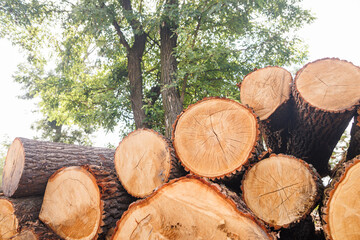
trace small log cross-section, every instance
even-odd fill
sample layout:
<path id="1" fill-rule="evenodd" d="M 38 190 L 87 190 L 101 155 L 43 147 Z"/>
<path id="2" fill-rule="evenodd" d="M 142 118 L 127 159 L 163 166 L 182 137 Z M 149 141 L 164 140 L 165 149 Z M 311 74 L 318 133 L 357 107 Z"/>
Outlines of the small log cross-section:
<path id="1" fill-rule="evenodd" d="M 47 239 L 40 236 L 45 236 L 49 239 L 60 239 L 53 232 L 38 221 L 38 217 L 40 210 L 42 202 L 42 197 L 36 196 L 37 197 L 32 197 L 12 199 L 3 197 L 0 198 L 0 239 L 14 239 L 20 239 L 19 233 L 26 229 L 29 229 L 29 232 L 25 235 L 28 236 L 31 234 L 34 239 Z"/>
<path id="2" fill-rule="evenodd" d="M 247 165 L 256 159 L 256 154 L 261 152 L 263 147 L 260 141 L 260 131 L 257 117 L 252 110 L 237 102 L 229 99 L 219 98 L 207 98 L 190 106 L 178 116 L 178 120 L 174 123 L 173 138 L 173 142 L 176 153 L 180 161 L 185 167 L 185 169 L 196 175 L 213 179 L 227 176 L 231 177 L 235 173 L 242 170 L 242 167 Z"/>
<path id="3" fill-rule="evenodd" d="M 269 66 L 255 71 L 245 76 L 242 82 L 238 85 L 240 88 L 240 95 L 241 103 L 250 106 L 259 117 L 261 124 L 261 131 L 267 146 L 275 153 L 281 153 L 286 151 L 286 147 L 288 136 L 288 130 L 292 111 L 293 103 L 291 100 L 291 92 L 292 76 L 285 68 Z"/>
<path id="4" fill-rule="evenodd" d="M 360 68 L 348 62 L 337 59 L 321 59 L 306 65 L 297 73 L 292 91 L 294 97 L 296 108 L 294 112 L 293 126 L 291 130 L 286 153 L 302 159 L 313 165 L 321 176 L 325 176 L 329 173 L 328 162 L 335 147 L 341 136 L 348 125 L 356 110 L 356 106 L 360 100 Z"/>
<path id="5" fill-rule="evenodd" d="M 115 152 L 115 167 L 118 178 L 128 193 L 135 197 L 142 198 L 148 196 L 157 188 L 171 179 L 185 175 L 185 171 L 175 158 L 175 154 L 172 146 L 169 140 L 153 130 L 147 129 L 138 129 L 127 136 L 121 141 Z"/>
<path id="6" fill-rule="evenodd" d="M 322 210 L 323 229 L 328 240 L 356 240 L 360 239 L 360 203 L 359 199 L 360 187 L 359 183 L 360 181 L 360 156 L 358 156 L 351 161 L 343 163 L 343 166 L 338 168 L 337 172 L 330 185 L 325 191 Z"/>
<path id="7" fill-rule="evenodd" d="M 46 185 L 48 179 L 54 172 L 63 167 L 72 166 L 78 166 L 87 164 L 96 165 L 101 165 L 114 168 L 113 160 L 115 151 L 111 149 L 80 146 L 60 143 L 33 140 L 22 138 L 16 138 L 11 145 L 8 151 L 5 162 L 3 173 L 3 178 L 2 185 L 5 196 L 10 197 L 18 197 L 40 195 L 44 193 Z"/>
<path id="8" fill-rule="evenodd" d="M 262 160 L 251 167 L 245 174 L 242 184 L 243 199 L 247 205 L 257 217 L 276 229 L 283 227 L 289 227 L 290 225 L 299 221 L 306 217 L 313 209 L 319 201 L 322 187 L 320 177 L 313 168 L 303 161 L 290 156 L 273 154 L 268 158 Z"/>
<path id="9" fill-rule="evenodd" d="M 228 239 L 252 239 L 256 240 L 265 239 L 273 239 L 273 236 L 256 220 L 249 213 L 244 213 L 236 207 L 236 204 L 226 196 L 216 187 L 203 180 L 193 177 L 187 177 L 173 180 L 166 184 L 149 197 L 132 204 L 122 217 L 118 222 L 112 240 L 134 239 L 133 240 L 151 239 L 174 240 L 184 240 L 205 239 L 209 240 Z"/>
<path id="10" fill-rule="evenodd" d="M 47 185 L 39 218 L 57 234 L 64 239 L 73 240 L 98 239 L 103 239 L 110 230 L 115 227 L 116 222 L 134 199 L 123 189 L 114 172 L 109 171 L 103 167 L 97 166 L 75 166 L 61 169 L 54 173 L 49 180 Z"/>

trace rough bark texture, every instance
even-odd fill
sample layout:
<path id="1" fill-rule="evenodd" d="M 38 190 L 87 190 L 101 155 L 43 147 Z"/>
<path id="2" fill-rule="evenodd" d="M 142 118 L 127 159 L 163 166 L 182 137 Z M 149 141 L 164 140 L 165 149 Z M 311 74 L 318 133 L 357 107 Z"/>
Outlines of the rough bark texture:
<path id="1" fill-rule="evenodd" d="M 292 112 L 294 103 L 291 94 L 292 75 L 286 70 L 279 67 L 268 66 L 254 71 L 245 76 L 242 82 L 238 84 L 240 91 L 240 98 L 242 103 L 250 106 L 259 117 L 262 135 L 268 148 L 270 148 L 273 153 L 282 153 L 286 152 L 287 143 L 289 136 L 288 132 L 291 121 Z"/>
<path id="2" fill-rule="evenodd" d="M 169 138 L 171 137 L 172 129 L 172 125 L 175 121 L 178 115 L 182 110 L 182 104 L 179 92 L 175 85 L 176 83 L 177 61 L 174 55 L 174 51 L 177 45 L 177 35 L 174 31 L 177 29 L 177 25 L 176 21 L 173 16 L 163 16 L 164 20 L 161 24 L 160 29 L 160 40 L 161 44 L 160 48 L 161 62 L 161 73 L 162 95 L 164 109 L 165 123 L 165 136 Z M 164 12 L 166 14 L 169 12 L 173 12 L 178 6 L 178 0 L 167 0 Z"/>
<path id="3" fill-rule="evenodd" d="M 0 222 L 0 232 L 1 234 L 0 239 L 9 239 L 13 237 L 16 239 L 22 239 L 17 235 L 26 229 L 31 230 L 34 234 L 35 239 L 60 239 L 49 229 L 42 224 L 38 219 L 39 214 L 42 202 L 42 196 L 35 196 L 37 197 L 32 197 L 13 199 L 8 198 L 4 197 L 0 197 L 0 201 L 2 212 L 0 212 L 1 217 Z M 9 222 L 13 223 L 13 230 L 8 229 L 8 233 L 9 232 L 19 233 L 11 236 L 6 236 L 6 232 L 3 232 L 2 227 L 5 227 Z M 5 211 L 4 212 L 5 208 L 2 208 L 5 203 L 10 203 L 14 211 L 14 213 L 10 215 Z"/>
<path id="4" fill-rule="evenodd" d="M 117 223 L 117 227 L 112 239 L 170 239 L 168 240 L 207 239 L 211 240 L 220 239 L 275 239 L 271 233 L 246 210 L 244 211 L 245 207 L 240 199 L 218 185 L 210 184 L 209 182 L 193 176 L 189 176 L 174 180 L 164 185 L 150 197 L 132 204 L 128 210 Z M 239 199 L 238 204 L 233 201 Z"/>
<path id="5" fill-rule="evenodd" d="M 132 132 L 121 141 L 115 152 L 115 169 L 120 181 L 129 194 L 135 197 L 142 198 L 148 196 L 157 188 L 171 179 L 180 177 L 185 175 L 186 173 L 182 166 L 176 158 L 174 150 L 170 141 L 160 134 L 153 130 L 143 128 Z"/>
<path id="6" fill-rule="evenodd" d="M 56 171 L 60 168 L 68 166 L 78 166 L 86 164 L 98 165 L 102 165 L 110 168 L 114 168 L 113 160 L 115 151 L 111 149 L 88 147 L 58 143 L 39 141 L 22 138 L 16 138 L 9 149 L 4 168 L 3 181 L 3 190 L 5 195 L 9 197 L 18 197 L 36 195 L 40 195 L 44 193 L 48 178 Z"/>
<path id="7" fill-rule="evenodd" d="M 353 159 L 355 157 L 360 154 L 360 107 L 358 107 L 356 115 L 354 116 L 354 120 L 351 131 L 351 137 L 349 147 L 347 151 L 346 159 L 349 160 Z"/>
<path id="8" fill-rule="evenodd" d="M 243 171 L 248 165 L 256 161 L 259 153 L 263 152 L 263 147 L 260 134 L 258 119 L 252 110 L 239 103 L 229 99 L 213 97 L 214 98 L 206 98 L 190 106 L 180 114 L 174 124 L 173 137 L 172 139 L 177 156 L 186 170 L 196 175 L 213 179 L 236 176 L 238 172 Z"/>
<path id="9" fill-rule="evenodd" d="M 117 179 L 114 171 L 102 166 L 87 165 L 80 167 L 71 167 L 61 169 L 52 175 L 49 181 L 44 197 L 44 202 L 42 206 L 39 218 L 57 234 L 63 238 L 70 239 L 78 239 L 79 237 L 95 239 L 105 239 L 115 226 L 117 221 L 128 207 L 135 199 L 128 194 Z M 89 179 L 87 173 L 92 175 L 90 182 L 96 185 L 100 193 L 100 200 L 95 196 L 91 195 L 93 186 L 89 186 L 88 180 L 84 181 L 85 178 Z M 70 180 L 74 182 L 65 188 L 61 189 L 61 185 Z M 85 204 L 88 202 L 98 201 L 100 205 L 94 206 Z M 71 214 L 65 216 L 60 212 L 69 210 Z M 95 207 L 95 212 L 99 211 L 100 215 L 91 213 Z M 80 192 L 80 186 L 88 190 Z M 77 173 L 80 173 L 81 178 L 75 178 Z M 66 202 L 55 200 L 65 198 Z M 69 189 L 69 186 L 76 184 L 73 189 Z M 78 195 L 85 192 L 86 196 Z M 59 214 L 63 216 L 59 221 Z M 94 178 L 96 182 L 91 181 Z M 79 189 L 77 193 L 73 192 Z M 77 202 L 82 201 L 80 205 Z M 90 222 L 90 225 L 84 225 Z"/>
<path id="10" fill-rule="evenodd" d="M 262 220 L 267 224 L 275 229 L 286 228 L 292 227 L 298 222 L 307 217 L 318 203 L 323 189 L 320 177 L 317 173 L 315 169 L 303 161 L 290 156 L 280 154 L 278 155 L 273 154 L 268 158 L 264 159 L 252 166 L 246 173 L 242 182 L 242 197 L 247 205 L 258 218 Z"/>
<path id="11" fill-rule="evenodd" d="M 359 171 L 360 163 L 360 156 L 358 156 L 350 161 L 344 162 L 341 166 L 337 166 L 337 170 L 331 182 L 324 192 L 324 197 L 321 210 L 322 225 L 327 240 L 354 240 L 360 238 L 359 218 L 360 212 L 360 207 L 358 197 L 359 193 L 360 169 Z"/>
<path id="12" fill-rule="evenodd" d="M 353 81 L 354 88 L 359 80 L 360 70 L 351 64 L 337 59 L 322 59 L 305 65 L 296 75 L 292 92 L 294 97 L 296 108 L 294 112 L 294 116 L 286 153 L 302 159 L 313 165 L 321 176 L 325 176 L 329 174 L 329 169 L 328 162 L 336 145 L 344 131 L 348 125 L 355 112 L 355 102 L 351 97 L 351 103 L 345 103 L 345 107 L 340 107 L 333 110 L 330 106 L 328 110 L 314 106 L 303 97 L 305 90 L 307 95 L 311 94 L 311 91 L 315 91 L 313 94 L 317 95 L 315 89 L 319 90 L 320 87 L 314 85 L 312 88 L 301 86 L 304 90 L 300 93 L 298 83 L 304 74 L 309 79 L 309 68 L 323 64 L 329 68 L 313 72 L 312 82 L 316 81 L 323 84 L 324 92 L 317 97 L 321 99 L 323 93 L 323 100 L 326 98 L 329 87 L 338 88 L 342 85 L 330 85 L 335 76 L 342 80 L 343 68 L 337 66 L 338 63 L 348 65 L 351 69 L 347 71 L 344 81 L 349 79 Z M 344 95 L 341 91 L 340 93 L 336 95 L 337 101 L 334 103 L 341 101 Z M 316 75 L 324 74 L 323 79 Z M 332 71 L 330 77 L 327 75 L 328 71 Z M 332 68 L 334 64 L 338 68 Z M 331 83 L 323 82 L 327 81 Z"/>
<path id="13" fill-rule="evenodd" d="M 39 220 L 35 220 L 37 221 L 28 222 L 22 228 L 21 232 L 13 237 L 12 240 L 58 240 L 62 239 L 58 236 L 50 229 Z"/>

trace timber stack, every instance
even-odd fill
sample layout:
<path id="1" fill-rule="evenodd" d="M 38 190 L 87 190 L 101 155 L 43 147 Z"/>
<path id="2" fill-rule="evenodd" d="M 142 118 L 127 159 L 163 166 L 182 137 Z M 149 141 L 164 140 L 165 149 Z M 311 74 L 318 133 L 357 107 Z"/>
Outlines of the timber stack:
<path id="1" fill-rule="evenodd" d="M 168 139 L 151 129 L 137 129 L 121 140 L 116 150 L 38 141 L 17 137 L 9 148 L 3 172 L 3 194 L 0 198 L 0 239 L 69 239 L 73 240 L 108 239 L 124 240 L 131 239 L 214 239 L 256 239 L 351 240 L 360 239 L 360 203 L 358 199 L 360 175 L 360 87 L 360 68 L 348 62 L 337 59 L 321 59 L 306 65 L 293 77 L 286 69 L 278 67 L 266 67 L 250 73 L 239 83 L 241 104 L 234 100 L 218 97 L 206 98 L 191 105 L 180 114 L 173 125 L 172 139 Z M 321 178 L 330 174 L 329 160 L 336 145 L 352 118 L 355 118 L 351 132 L 350 146 L 347 153 L 332 173 L 330 185 L 324 187 Z"/>

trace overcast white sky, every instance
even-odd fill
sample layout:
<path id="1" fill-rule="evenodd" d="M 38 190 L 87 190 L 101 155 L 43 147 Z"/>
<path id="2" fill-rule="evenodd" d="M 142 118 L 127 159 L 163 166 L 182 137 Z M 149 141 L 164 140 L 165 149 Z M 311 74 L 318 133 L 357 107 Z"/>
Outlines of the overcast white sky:
<path id="1" fill-rule="evenodd" d="M 305 27 L 301 30 L 300 35 L 309 46 L 309 61 L 327 57 L 337 57 L 341 59 L 347 60 L 359 66 L 360 64 L 360 32 L 358 26 L 360 22 L 360 0 L 304 0 L 303 5 L 314 13 L 317 19 L 314 23 Z M 30 129 L 30 125 L 39 117 L 32 112 L 36 109 L 34 102 L 27 100 L 22 100 L 17 98 L 22 92 L 19 84 L 13 82 L 12 76 L 16 69 L 16 67 L 23 59 L 22 55 L 6 40 L 0 39 L 0 114 L 0 142 L 9 137 L 11 141 L 16 137 L 23 137 L 32 138 L 36 133 Z M 102 147 L 109 143 L 116 146 L 121 139 L 116 133 L 107 135 L 103 133 L 94 136 L 95 145 Z"/>

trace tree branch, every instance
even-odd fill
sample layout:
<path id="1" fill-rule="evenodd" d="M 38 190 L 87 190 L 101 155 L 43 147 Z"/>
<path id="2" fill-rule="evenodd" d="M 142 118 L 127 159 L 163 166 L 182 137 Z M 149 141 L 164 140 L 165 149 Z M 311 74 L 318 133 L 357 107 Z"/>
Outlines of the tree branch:
<path id="1" fill-rule="evenodd" d="M 120 42 L 127 50 L 127 52 L 129 52 L 131 48 L 130 47 L 130 46 L 126 40 L 125 36 L 121 30 L 120 27 L 116 21 L 117 20 L 113 20 L 113 25 L 117 33 L 117 34 L 120 38 Z"/>

